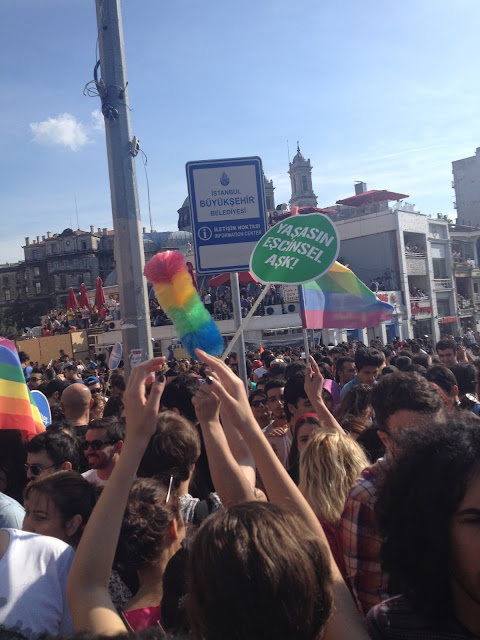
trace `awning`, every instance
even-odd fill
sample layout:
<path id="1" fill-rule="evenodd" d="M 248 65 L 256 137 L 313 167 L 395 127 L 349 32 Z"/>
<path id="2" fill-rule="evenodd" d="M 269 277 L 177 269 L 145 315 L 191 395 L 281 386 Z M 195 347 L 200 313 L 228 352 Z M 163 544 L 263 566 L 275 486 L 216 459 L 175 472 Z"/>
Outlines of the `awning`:
<path id="1" fill-rule="evenodd" d="M 336 204 L 338 204 L 355 207 L 378 202 L 391 201 L 397 201 L 409 197 L 408 195 L 389 191 L 387 190 L 371 190 L 366 192 L 340 200 L 336 201 Z"/>

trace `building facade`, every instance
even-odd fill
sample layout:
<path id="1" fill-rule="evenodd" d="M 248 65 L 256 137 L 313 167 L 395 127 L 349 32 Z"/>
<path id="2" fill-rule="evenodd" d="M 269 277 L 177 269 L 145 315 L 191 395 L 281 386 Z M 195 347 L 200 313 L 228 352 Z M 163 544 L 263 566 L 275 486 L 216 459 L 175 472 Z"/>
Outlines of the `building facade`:
<path id="1" fill-rule="evenodd" d="M 457 211 L 457 220 L 458 224 L 476 227 L 480 227 L 480 147 L 477 147 L 476 152 L 474 156 L 458 160 L 452 162 L 452 167 L 453 179 L 452 186 L 455 190 L 456 201 L 455 202 L 455 207 Z"/>
<path id="2" fill-rule="evenodd" d="M 364 191 L 337 203 L 337 212 L 330 214 L 336 225 L 340 238 L 340 261 L 349 266 L 358 277 L 368 285 L 381 281 L 387 291 L 376 294 L 394 306 L 395 310 L 391 323 L 381 325 L 377 331 L 365 332 L 358 336 L 363 341 L 372 339 L 373 333 L 385 342 L 396 336 L 403 338 L 420 338 L 426 335 L 437 341 L 445 333 L 457 335 L 457 304 L 448 221 L 441 219 L 433 219 L 414 210 L 414 206 L 403 200 L 404 194 L 387 191 Z"/>

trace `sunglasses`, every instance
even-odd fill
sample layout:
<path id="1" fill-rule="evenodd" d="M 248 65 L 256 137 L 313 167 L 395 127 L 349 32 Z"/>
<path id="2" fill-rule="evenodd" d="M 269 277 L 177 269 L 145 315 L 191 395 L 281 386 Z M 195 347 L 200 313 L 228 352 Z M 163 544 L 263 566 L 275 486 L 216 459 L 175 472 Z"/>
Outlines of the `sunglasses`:
<path id="1" fill-rule="evenodd" d="M 89 388 L 91 394 L 103 393 L 101 388 Z"/>
<path id="2" fill-rule="evenodd" d="M 116 440 L 106 440 L 108 441 L 97 440 L 89 441 L 85 440 L 82 444 L 81 446 L 84 451 L 88 450 L 90 448 L 95 451 L 97 451 L 104 447 L 105 445 L 110 444 L 114 444 L 118 441 Z"/>
<path id="3" fill-rule="evenodd" d="M 262 405 L 265 406 L 267 405 L 267 400 L 256 400 L 251 402 L 251 406 L 254 407 L 258 407 Z"/>
<path id="4" fill-rule="evenodd" d="M 31 464 L 25 463 L 24 465 L 26 472 L 30 471 L 32 475 L 36 477 L 37 476 L 44 470 L 58 466 L 55 464 L 51 465 L 44 467 L 43 467 L 39 464 Z"/>

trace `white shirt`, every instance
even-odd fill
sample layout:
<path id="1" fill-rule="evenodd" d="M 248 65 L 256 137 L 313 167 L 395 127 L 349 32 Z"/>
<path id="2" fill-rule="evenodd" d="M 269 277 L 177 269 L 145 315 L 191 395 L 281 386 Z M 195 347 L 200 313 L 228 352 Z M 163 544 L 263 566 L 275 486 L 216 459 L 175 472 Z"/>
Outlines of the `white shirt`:
<path id="1" fill-rule="evenodd" d="M 74 631 L 66 596 L 66 586 L 68 574 L 74 557 L 74 549 L 64 542 L 54 537 L 44 536 L 12 529 L 4 529 L 9 532 L 10 540 L 5 553 L 0 560 L 0 628 L 17 631 L 28 638 L 33 638 L 43 632 L 53 635 L 63 634 L 68 635 Z"/>
<path id="2" fill-rule="evenodd" d="M 107 480 L 102 480 L 102 479 L 98 477 L 98 474 L 96 469 L 91 469 L 81 474 L 83 478 L 87 480 L 88 482 L 93 483 L 102 484 L 102 485 L 106 484 Z"/>

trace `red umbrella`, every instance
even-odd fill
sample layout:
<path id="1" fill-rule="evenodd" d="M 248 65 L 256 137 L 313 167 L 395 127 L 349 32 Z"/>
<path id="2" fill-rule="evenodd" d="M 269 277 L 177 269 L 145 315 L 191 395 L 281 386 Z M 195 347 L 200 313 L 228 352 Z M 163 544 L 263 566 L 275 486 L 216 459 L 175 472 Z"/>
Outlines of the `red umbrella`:
<path id="1" fill-rule="evenodd" d="M 97 276 L 96 283 L 95 299 L 94 303 L 98 311 L 104 305 L 106 304 L 106 299 L 105 294 L 103 288 L 103 282 L 101 278 Z"/>
<path id="2" fill-rule="evenodd" d="M 79 303 L 80 307 L 82 307 L 87 306 L 90 310 L 91 306 L 87 293 L 87 289 L 84 283 L 80 286 L 80 294 Z"/>
<path id="3" fill-rule="evenodd" d="M 230 273 L 226 273 L 216 276 L 208 281 L 208 286 L 215 287 L 225 285 L 230 285 Z M 249 272 L 241 272 L 238 274 L 239 278 L 239 284 L 242 285 L 250 283 L 258 283 L 259 281 Z"/>
<path id="4" fill-rule="evenodd" d="M 78 307 L 78 303 L 73 289 L 74 288 L 70 287 L 68 295 L 67 304 L 67 309 L 71 309 L 74 310 Z"/>

